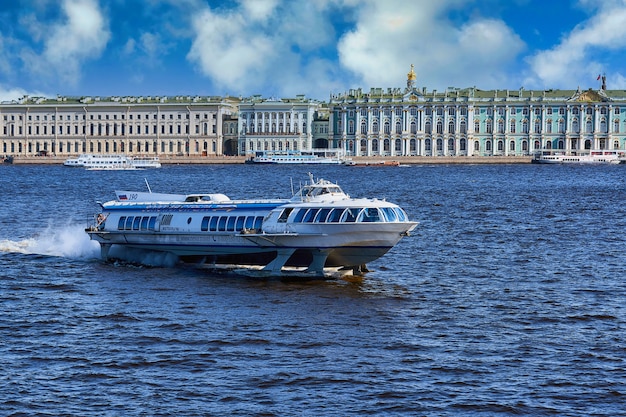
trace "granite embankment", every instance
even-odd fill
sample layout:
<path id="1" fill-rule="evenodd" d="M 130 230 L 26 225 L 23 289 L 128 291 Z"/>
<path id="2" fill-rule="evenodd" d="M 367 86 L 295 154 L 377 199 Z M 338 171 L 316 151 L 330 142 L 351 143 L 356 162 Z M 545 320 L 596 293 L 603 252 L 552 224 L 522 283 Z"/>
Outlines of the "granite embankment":
<path id="1" fill-rule="evenodd" d="M 393 157 L 353 157 L 352 159 L 358 162 L 363 161 L 397 161 L 403 164 L 517 164 L 530 163 L 532 158 L 529 156 L 453 156 L 431 157 L 417 156 L 397 156 Z M 178 156 L 172 157 L 162 156 L 159 161 L 163 164 L 243 164 L 247 158 L 242 156 L 197 157 L 189 156 Z M 68 157 L 52 156 L 34 156 L 32 157 L 14 157 L 13 164 L 62 164 Z"/>

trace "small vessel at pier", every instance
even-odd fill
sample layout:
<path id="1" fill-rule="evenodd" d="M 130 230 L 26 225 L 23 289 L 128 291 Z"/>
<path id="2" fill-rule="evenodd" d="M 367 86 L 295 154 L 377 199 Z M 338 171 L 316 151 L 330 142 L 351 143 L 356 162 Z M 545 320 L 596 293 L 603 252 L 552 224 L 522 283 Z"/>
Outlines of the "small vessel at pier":
<path id="1" fill-rule="evenodd" d="M 532 160 L 533 163 L 550 164 L 621 164 L 626 163 L 626 150 L 608 150 L 598 149 L 596 150 L 589 150 L 573 152 L 567 152 L 563 150 L 547 150 L 536 152 Z"/>
<path id="2" fill-rule="evenodd" d="M 223 194 L 206 193 L 153 195 L 149 192 L 116 191 L 116 200 L 101 204 L 101 210 L 86 231 L 90 238 L 100 243 L 102 257 L 108 259 L 111 247 L 135 248 L 171 253 L 178 256 L 180 260 L 215 265 L 246 265 L 260 267 L 260 272 L 269 275 L 283 275 L 294 267 L 300 272 L 316 276 L 323 276 L 326 268 L 336 268 L 360 273 L 365 270 L 365 264 L 381 257 L 412 231 L 418 223 L 410 220 L 405 211 L 395 204 L 384 200 L 367 198 L 351 198 L 338 185 L 322 179 L 315 180 L 311 177 L 290 199 L 249 199 L 233 200 Z"/>
<path id="3" fill-rule="evenodd" d="M 246 163 L 257 164 L 341 164 L 347 159 L 341 155 L 341 150 L 316 150 L 312 151 L 257 151 L 254 156 L 245 161 Z"/>
<path id="4" fill-rule="evenodd" d="M 160 168 L 161 164 L 158 157 L 137 157 L 127 156 L 123 154 L 82 154 L 75 158 L 69 158 L 64 162 L 64 166 L 69 167 L 80 167 L 92 170 L 127 170 L 153 168 Z"/>

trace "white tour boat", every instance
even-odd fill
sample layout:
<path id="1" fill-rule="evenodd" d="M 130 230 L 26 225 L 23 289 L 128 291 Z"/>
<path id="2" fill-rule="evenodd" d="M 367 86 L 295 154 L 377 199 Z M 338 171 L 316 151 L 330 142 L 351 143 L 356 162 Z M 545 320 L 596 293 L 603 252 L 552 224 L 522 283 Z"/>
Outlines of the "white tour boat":
<path id="1" fill-rule="evenodd" d="M 133 157 L 122 154 L 82 154 L 75 158 L 69 158 L 64 162 L 64 166 L 69 167 L 80 167 L 92 170 L 126 170 L 152 168 L 160 168 L 161 164 L 158 157 Z"/>
<path id="2" fill-rule="evenodd" d="M 339 150 L 314 150 L 312 151 L 258 151 L 249 159 L 245 163 L 260 164 L 342 164 L 346 160 Z"/>
<path id="3" fill-rule="evenodd" d="M 557 150 L 547 150 L 536 152 L 532 160 L 533 163 L 552 164 L 565 164 L 569 163 L 582 164 L 609 164 L 607 163 L 615 164 L 626 163 L 626 150 L 600 150 L 592 150 L 578 151 L 575 153 L 571 151 Z"/>
<path id="4" fill-rule="evenodd" d="M 287 270 L 322 276 L 325 268 L 338 268 L 359 273 L 365 270 L 365 264 L 381 257 L 416 227 L 417 223 L 409 220 L 404 210 L 395 204 L 380 199 L 350 198 L 338 185 L 321 179 L 316 181 L 311 177 L 291 199 L 233 200 L 222 194 L 201 193 L 197 194 L 158 194 L 143 192 L 116 191 L 116 200 L 101 204 L 102 210 L 86 230 L 91 239 L 100 242 L 102 257 L 107 260 L 111 247 L 135 248 L 176 254 L 181 261 L 203 262 L 218 266 L 231 265 L 255 266 L 268 275 L 279 275 Z"/>

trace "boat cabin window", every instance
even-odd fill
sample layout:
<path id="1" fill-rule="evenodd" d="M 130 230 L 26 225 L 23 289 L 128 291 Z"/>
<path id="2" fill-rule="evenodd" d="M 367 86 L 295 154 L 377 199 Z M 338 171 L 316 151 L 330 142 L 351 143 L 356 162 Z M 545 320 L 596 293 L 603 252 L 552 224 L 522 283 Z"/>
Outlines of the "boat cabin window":
<path id="1" fill-rule="evenodd" d="M 245 228 L 247 229 L 260 228 L 263 220 L 262 216 L 216 216 L 206 216 L 202 218 L 200 230 L 204 232 L 229 231 L 240 231 Z"/>
<path id="2" fill-rule="evenodd" d="M 277 221 L 281 223 L 285 223 L 287 220 L 290 214 L 293 210 L 293 208 L 289 207 L 287 208 L 285 208 L 281 213 Z"/>
<path id="3" fill-rule="evenodd" d="M 393 209 L 394 208 L 385 207 L 380 209 L 382 210 L 383 215 L 387 222 L 393 222 L 397 221 L 397 215 Z"/>
<path id="4" fill-rule="evenodd" d="M 326 221 L 334 223 L 339 222 L 344 209 L 342 207 L 341 209 L 335 208 L 330 213 Z"/>
<path id="5" fill-rule="evenodd" d="M 326 222 L 326 219 L 328 215 L 331 210 L 330 208 L 324 208 L 320 210 L 319 210 L 313 222 L 320 223 Z"/>
<path id="6" fill-rule="evenodd" d="M 320 209 L 309 209 L 305 215 L 303 219 L 303 222 L 308 223 L 313 222 L 315 216 L 319 210 Z"/>
<path id="7" fill-rule="evenodd" d="M 364 208 L 360 213 L 358 219 L 357 217 L 357 222 L 381 222 L 379 212 L 377 208 L 373 207 L 374 208 Z"/>
<path id="8" fill-rule="evenodd" d="M 296 223 L 298 223 L 302 222 L 302 220 L 307 211 L 306 209 L 300 209 L 296 214 L 293 221 Z"/>
<path id="9" fill-rule="evenodd" d="M 343 215 L 341 219 L 342 222 L 355 222 L 359 213 L 360 209 L 358 208 L 349 208 L 345 210 Z"/>
<path id="10" fill-rule="evenodd" d="M 140 230 L 144 231 L 149 230 L 154 231 L 156 227 L 156 216 L 121 216 L 118 222 L 118 230 Z"/>
<path id="11" fill-rule="evenodd" d="M 298 209 L 293 217 L 293 223 L 334 223 L 375 222 L 404 222 L 409 220 L 406 214 L 400 207 L 385 207 L 381 208 L 373 207 L 362 208 L 358 207 L 353 207 L 349 208 L 306 208 Z"/>
<path id="12" fill-rule="evenodd" d="M 226 222 L 227 218 L 223 216 L 219 218 L 218 225 L 218 231 L 226 231 Z"/>
<path id="13" fill-rule="evenodd" d="M 210 217 L 208 217 L 204 216 L 201 222 L 201 231 L 208 231 L 209 225 L 209 221 Z"/>
<path id="14" fill-rule="evenodd" d="M 254 226 L 254 217 L 250 216 L 249 215 L 246 219 L 245 224 L 245 228 L 248 229 L 252 229 Z"/>

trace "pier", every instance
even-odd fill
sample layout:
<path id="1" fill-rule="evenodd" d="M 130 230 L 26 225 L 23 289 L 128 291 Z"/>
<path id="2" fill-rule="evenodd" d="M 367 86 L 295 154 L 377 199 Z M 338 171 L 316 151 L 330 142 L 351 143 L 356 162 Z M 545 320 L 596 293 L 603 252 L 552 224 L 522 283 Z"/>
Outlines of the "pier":
<path id="1" fill-rule="evenodd" d="M 352 157 L 352 160 L 359 162 L 364 161 L 376 162 L 377 161 L 396 161 L 402 164 L 410 165 L 421 164 L 522 164 L 531 163 L 532 156 L 439 156 L 435 157 L 429 156 L 373 156 L 371 157 Z M 165 156 L 159 158 L 162 165 L 212 164 L 243 164 L 248 157 L 242 156 L 217 156 L 213 157 L 195 156 Z M 68 158 L 64 156 L 37 156 L 21 157 L 15 156 L 12 164 L 26 165 L 43 164 L 61 165 Z"/>

